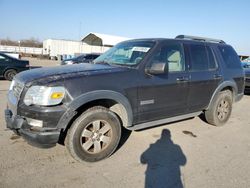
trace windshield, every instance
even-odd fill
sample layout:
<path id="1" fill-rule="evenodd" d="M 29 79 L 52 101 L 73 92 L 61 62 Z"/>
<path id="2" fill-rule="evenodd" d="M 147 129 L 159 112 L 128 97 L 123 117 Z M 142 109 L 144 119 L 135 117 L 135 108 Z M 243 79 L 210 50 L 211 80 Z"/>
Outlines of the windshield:
<path id="1" fill-rule="evenodd" d="M 139 64 L 149 50 L 153 47 L 154 43 L 155 42 L 145 41 L 137 41 L 135 42 L 123 42 L 115 46 L 96 59 L 94 61 L 95 64 L 101 63 L 106 64 L 111 64 L 124 65 L 131 66 Z"/>

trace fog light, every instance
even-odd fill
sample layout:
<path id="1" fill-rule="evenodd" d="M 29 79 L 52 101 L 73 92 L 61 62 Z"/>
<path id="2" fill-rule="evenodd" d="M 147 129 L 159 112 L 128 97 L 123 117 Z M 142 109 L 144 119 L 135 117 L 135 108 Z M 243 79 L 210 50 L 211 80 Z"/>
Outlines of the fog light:
<path id="1" fill-rule="evenodd" d="M 39 120 L 32 119 L 30 118 L 26 118 L 27 121 L 29 125 L 37 127 L 43 127 L 43 121 Z"/>

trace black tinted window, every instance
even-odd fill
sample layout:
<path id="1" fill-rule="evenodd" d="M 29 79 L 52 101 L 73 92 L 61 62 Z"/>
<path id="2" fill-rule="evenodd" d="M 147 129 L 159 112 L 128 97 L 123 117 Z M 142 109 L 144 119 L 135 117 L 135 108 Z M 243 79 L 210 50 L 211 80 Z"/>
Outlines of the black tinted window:
<path id="1" fill-rule="evenodd" d="M 93 59 L 95 59 L 100 56 L 98 55 L 93 55 Z"/>
<path id="2" fill-rule="evenodd" d="M 190 48 L 191 64 L 191 70 L 198 71 L 204 70 L 208 70 L 209 66 L 207 54 L 206 49 L 204 45 L 199 45 L 191 44 L 189 48 Z"/>
<path id="3" fill-rule="evenodd" d="M 207 47 L 207 51 L 209 63 L 209 69 L 216 69 L 217 67 L 217 65 L 214 54 L 211 48 L 209 47 Z"/>
<path id="4" fill-rule="evenodd" d="M 87 60 L 92 59 L 93 59 L 92 56 L 93 55 L 87 55 L 83 58 L 85 59 L 89 59 Z"/>
<path id="5" fill-rule="evenodd" d="M 223 58 L 223 59 L 225 63 L 228 68 L 232 68 L 232 69 L 241 67 L 241 63 L 239 58 L 237 54 L 231 46 L 220 46 L 219 49 Z"/>

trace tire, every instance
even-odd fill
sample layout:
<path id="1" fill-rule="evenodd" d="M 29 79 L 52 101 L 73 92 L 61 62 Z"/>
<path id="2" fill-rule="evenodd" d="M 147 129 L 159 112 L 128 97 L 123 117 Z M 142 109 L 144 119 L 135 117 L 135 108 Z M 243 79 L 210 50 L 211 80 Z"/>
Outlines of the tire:
<path id="1" fill-rule="evenodd" d="M 16 70 L 12 69 L 8 69 L 10 70 L 5 71 L 4 76 L 5 79 L 11 81 L 12 81 L 14 77 L 17 73 Z"/>
<path id="2" fill-rule="evenodd" d="M 228 120 L 231 114 L 232 110 L 232 105 L 233 101 L 232 96 L 232 92 L 228 90 L 226 90 L 219 93 L 212 102 L 211 108 L 206 111 L 205 112 L 205 117 L 208 123 L 212 125 L 219 126 L 223 126 Z"/>
<path id="3" fill-rule="evenodd" d="M 99 106 L 93 107 L 89 109 L 82 114 L 74 121 L 72 125 L 69 129 L 65 140 L 65 144 L 69 152 L 72 156 L 74 158 L 78 161 L 82 162 L 86 161 L 89 162 L 93 162 L 101 160 L 110 156 L 116 149 L 120 141 L 121 135 L 121 125 L 119 120 L 117 116 L 113 112 L 106 108 Z"/>

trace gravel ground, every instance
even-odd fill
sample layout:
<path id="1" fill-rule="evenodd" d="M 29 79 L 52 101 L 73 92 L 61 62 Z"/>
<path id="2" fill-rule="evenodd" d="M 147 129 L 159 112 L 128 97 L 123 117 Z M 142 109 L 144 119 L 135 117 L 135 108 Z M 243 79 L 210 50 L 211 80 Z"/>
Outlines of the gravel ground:
<path id="1" fill-rule="evenodd" d="M 234 104 L 232 116 L 228 123 L 222 127 L 214 127 L 207 124 L 198 117 L 191 119 L 146 130 L 129 133 L 123 138 L 124 142 L 120 148 L 109 158 L 96 163 L 78 163 L 69 155 L 64 146 L 59 145 L 50 149 L 41 149 L 28 145 L 24 140 L 5 128 L 4 111 L 7 102 L 6 97 L 7 92 L 10 82 L 4 80 L 0 80 L 0 174 L 0 187 L 23 187 L 27 188 L 42 187 L 141 187 L 171 187 L 209 188 L 214 187 L 214 188 L 249 187 L 250 183 L 250 124 L 249 113 L 250 96 L 246 95 L 239 103 Z M 53 66 L 59 62 L 52 61 L 29 59 L 32 66 Z"/>

